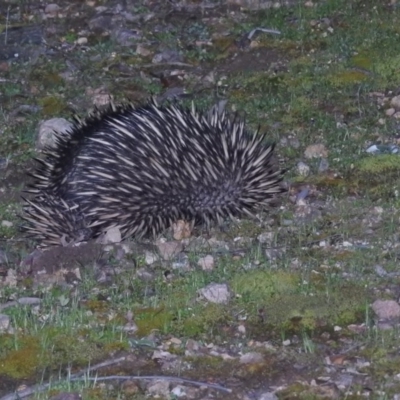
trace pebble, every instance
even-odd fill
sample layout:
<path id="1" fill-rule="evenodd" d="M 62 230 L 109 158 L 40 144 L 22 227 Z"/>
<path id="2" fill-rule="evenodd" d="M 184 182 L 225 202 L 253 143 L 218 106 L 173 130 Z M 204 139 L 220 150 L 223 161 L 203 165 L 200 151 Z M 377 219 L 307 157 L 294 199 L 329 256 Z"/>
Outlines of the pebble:
<path id="1" fill-rule="evenodd" d="M 9 316 L 4 314 L 0 314 L 0 332 L 3 332 L 7 330 L 10 326 L 10 318 Z"/>
<path id="2" fill-rule="evenodd" d="M 169 398 L 170 396 L 170 389 L 169 391 L 170 383 L 166 380 L 158 380 L 153 382 L 147 387 L 147 391 L 149 395 L 154 396 L 159 396 L 165 398 Z"/>
<path id="3" fill-rule="evenodd" d="M 145 261 L 146 265 L 151 265 L 158 261 L 158 256 L 154 253 L 147 251 L 145 253 Z"/>
<path id="4" fill-rule="evenodd" d="M 229 290 L 227 284 L 219 284 L 213 283 L 199 290 L 198 289 L 199 296 L 212 303 L 218 304 L 222 304 L 227 303 L 230 299 L 230 295 Z"/>
<path id="5" fill-rule="evenodd" d="M 214 257 L 210 255 L 208 255 L 199 259 L 198 264 L 204 271 L 209 271 L 214 269 Z"/>
<path id="6" fill-rule="evenodd" d="M 101 243 L 104 244 L 117 243 L 121 242 L 122 238 L 122 236 L 119 228 L 118 227 L 115 227 L 108 229 L 106 233 L 101 239 Z"/>
<path id="7" fill-rule="evenodd" d="M 400 96 L 396 96 L 391 99 L 390 104 L 395 110 L 400 110 Z"/>
<path id="8" fill-rule="evenodd" d="M 390 108 L 385 111 L 386 116 L 390 117 L 395 114 L 396 110 L 394 108 Z"/>
<path id="9" fill-rule="evenodd" d="M 41 299 L 36 297 L 22 297 L 18 299 L 18 303 L 21 305 L 38 305 L 41 303 Z"/>
<path id="10" fill-rule="evenodd" d="M 60 8 L 57 4 L 51 3 L 52 4 L 48 4 L 45 8 L 45 10 L 44 10 L 47 17 L 48 18 L 52 18 L 56 17 L 60 9 Z"/>
<path id="11" fill-rule="evenodd" d="M 308 176 L 310 172 L 310 167 L 306 164 L 305 163 L 300 161 L 297 165 L 297 171 L 299 175 L 304 176 Z"/>
<path id="12" fill-rule="evenodd" d="M 257 400 L 278 400 L 278 397 L 272 392 L 266 392 L 258 396 Z"/>
<path id="13" fill-rule="evenodd" d="M 173 258 L 183 250 L 183 244 L 180 242 L 172 241 L 168 241 L 170 242 L 161 242 L 157 243 L 157 247 L 161 256 L 162 259 L 167 261 L 172 259 Z"/>
<path id="14" fill-rule="evenodd" d="M 328 154 L 328 152 L 326 148 L 323 144 L 314 144 L 307 146 L 307 147 L 304 153 L 304 155 L 307 159 L 318 158 L 327 158 Z"/>
<path id="15" fill-rule="evenodd" d="M 10 221 L 4 220 L 1 222 L 1 226 L 8 228 L 11 228 L 13 225 L 14 224 Z"/>
<path id="16" fill-rule="evenodd" d="M 240 358 L 240 360 L 239 360 L 241 364 L 251 364 L 260 363 L 264 361 L 264 357 L 261 353 L 253 352 L 248 352 L 250 353 L 243 354 Z"/>
<path id="17" fill-rule="evenodd" d="M 73 124 L 63 118 L 53 118 L 43 122 L 39 125 L 37 141 L 36 144 L 37 150 L 41 150 L 47 147 L 55 147 L 55 133 L 63 134 L 67 134 L 70 130 L 72 128 Z"/>
<path id="18" fill-rule="evenodd" d="M 400 306 L 396 301 L 392 300 L 377 300 L 372 304 L 372 308 L 375 313 L 379 319 L 383 319 L 388 320 L 400 317 Z"/>
<path id="19" fill-rule="evenodd" d="M 172 395 L 175 396 L 179 398 L 180 397 L 186 396 L 186 393 L 184 387 L 180 386 L 176 386 L 171 392 Z"/>

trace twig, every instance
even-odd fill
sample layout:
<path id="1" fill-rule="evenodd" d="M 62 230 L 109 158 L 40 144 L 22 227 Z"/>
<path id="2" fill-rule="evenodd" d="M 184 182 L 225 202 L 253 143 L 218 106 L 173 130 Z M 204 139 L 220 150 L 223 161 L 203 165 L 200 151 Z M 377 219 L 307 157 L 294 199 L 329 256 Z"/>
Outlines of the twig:
<path id="1" fill-rule="evenodd" d="M 166 380 L 171 382 L 184 383 L 200 387 L 204 386 L 208 388 L 218 390 L 227 393 L 231 393 L 232 390 L 217 384 L 211 384 L 178 377 L 168 376 L 121 376 L 117 375 L 97 377 L 88 377 L 85 375 L 101 368 L 115 364 L 126 360 L 126 357 L 119 357 L 121 358 L 107 360 L 101 363 L 95 365 L 77 373 L 71 375 L 64 379 L 60 379 L 56 381 L 43 384 L 37 384 L 20 391 L 14 392 L 1 397 L 0 400 L 19 400 L 31 395 L 44 391 L 52 385 L 55 385 L 62 382 L 66 379 L 70 381 L 96 381 L 119 380 Z"/>
<path id="2" fill-rule="evenodd" d="M 185 378 L 181 378 L 177 377 L 159 375 L 161 376 L 125 376 L 113 375 L 115 376 L 110 376 L 90 378 L 83 377 L 77 378 L 72 378 L 71 381 L 77 381 L 81 380 L 94 381 L 117 380 L 164 380 L 179 383 L 184 383 L 189 384 L 200 387 L 204 386 L 208 388 L 230 393 L 232 392 L 232 390 L 223 386 L 216 384 L 211 384 L 204 382 L 196 381 Z"/>
<path id="3" fill-rule="evenodd" d="M 7 44 L 8 34 L 9 18 L 10 5 L 7 10 L 6 22 L 5 29 L 5 33 L 4 42 L 5 46 Z"/>

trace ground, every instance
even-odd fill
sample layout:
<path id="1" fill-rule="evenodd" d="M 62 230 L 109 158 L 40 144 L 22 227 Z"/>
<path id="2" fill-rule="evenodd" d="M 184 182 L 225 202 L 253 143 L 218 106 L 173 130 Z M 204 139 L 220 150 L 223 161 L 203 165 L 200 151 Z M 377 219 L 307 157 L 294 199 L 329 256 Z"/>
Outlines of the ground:
<path id="1" fill-rule="evenodd" d="M 396 1 L 208 1 L 61 1 L 55 4 L 17 0 L 3 0 L 0 5 L 0 295 L 0 395 L 0 399 L 16 399 L 36 393 L 36 398 L 71 399 L 142 399 L 146 398 L 221 399 L 400 398 L 399 317 L 399 200 L 400 40 L 399 7 Z M 277 161 L 285 170 L 285 184 L 289 190 L 253 220 L 244 218 L 209 230 L 197 229 L 186 239 L 174 239 L 172 230 L 155 239 L 105 245 L 91 242 L 80 246 L 57 247 L 45 252 L 35 250 L 37 243 L 21 233 L 22 193 L 34 164 L 32 157 L 40 157 L 39 124 L 52 118 L 84 117 L 87 112 L 110 101 L 144 102 L 151 95 L 162 101 L 173 98 L 206 110 L 215 105 L 244 117 L 250 129 L 266 131 L 276 144 Z"/>

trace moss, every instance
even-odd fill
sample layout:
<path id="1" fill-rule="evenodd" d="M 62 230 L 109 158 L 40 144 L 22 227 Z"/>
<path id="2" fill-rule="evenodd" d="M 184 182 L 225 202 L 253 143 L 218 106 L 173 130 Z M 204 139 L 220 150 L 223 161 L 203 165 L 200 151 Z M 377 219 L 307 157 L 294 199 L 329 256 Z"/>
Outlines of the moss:
<path id="1" fill-rule="evenodd" d="M 265 312 L 268 317 L 268 321 L 266 321 L 274 330 L 279 329 L 290 332 L 314 331 L 319 328 L 325 329 L 337 325 L 346 325 L 360 321 L 364 319 L 366 303 L 366 293 L 362 294 L 359 287 L 338 288 L 328 295 L 321 293 L 317 293 L 310 296 L 299 294 L 293 294 L 278 298 L 268 304 L 265 304 Z"/>
<path id="2" fill-rule="evenodd" d="M 369 74 L 361 70 L 345 70 L 332 75 L 328 77 L 328 81 L 335 87 L 350 86 L 348 85 L 358 84 L 368 79 L 369 79 Z"/>
<path id="3" fill-rule="evenodd" d="M 183 359 L 191 364 L 193 369 L 197 371 L 206 370 L 208 374 L 212 374 L 210 370 L 215 370 L 216 372 L 222 368 L 224 368 L 223 367 L 225 363 L 222 357 L 217 357 L 209 356 L 205 355 L 207 356 L 192 356 L 184 357 Z"/>
<path id="4" fill-rule="evenodd" d="M 366 157 L 355 163 L 354 168 L 350 173 L 349 181 L 353 181 L 355 183 L 351 186 L 359 191 L 368 192 L 372 198 L 392 198 L 399 186 L 398 181 L 400 174 L 400 156 L 395 154 L 384 154 L 380 155 Z"/>
<path id="5" fill-rule="evenodd" d="M 393 154 L 384 154 L 382 155 L 372 156 L 361 159 L 355 166 L 357 171 L 367 177 L 371 175 L 378 175 L 382 178 L 381 174 L 395 172 L 400 172 L 400 156 Z"/>
<path id="6" fill-rule="evenodd" d="M 261 271 L 257 270 L 235 275 L 235 276 L 231 281 L 232 290 L 243 298 L 247 302 L 255 302 L 266 301 L 274 296 L 297 291 L 300 280 L 299 274 L 293 273 L 289 273 L 282 271 L 271 272 L 269 271 Z"/>
<path id="7" fill-rule="evenodd" d="M 288 79 L 288 75 L 284 73 L 275 74 L 267 71 L 263 71 L 259 72 L 255 72 L 247 74 L 239 74 L 235 77 L 240 83 L 240 89 L 232 90 L 231 95 L 233 100 L 243 101 L 244 100 L 248 101 L 250 92 L 254 96 L 260 94 L 265 95 L 265 93 L 276 93 L 286 86 L 286 80 Z"/>
<path id="8" fill-rule="evenodd" d="M 351 58 L 351 64 L 355 67 L 366 69 L 370 69 L 372 67 L 373 63 L 371 58 L 364 54 L 359 54 Z"/>
<path id="9" fill-rule="evenodd" d="M 49 344 L 48 348 L 51 348 L 51 353 L 48 354 L 49 361 L 53 364 L 60 364 L 71 363 L 85 365 L 92 361 L 101 358 L 104 351 L 97 341 L 89 340 L 91 339 L 86 337 L 80 339 L 73 335 L 70 336 L 66 335 L 57 335 Z"/>
<path id="10" fill-rule="evenodd" d="M 229 313 L 225 310 L 224 306 L 219 305 L 215 304 L 206 304 L 204 307 L 196 309 L 191 316 L 187 317 L 183 322 L 182 326 L 182 330 L 184 335 L 190 337 L 197 337 L 203 334 L 210 333 L 210 329 L 212 331 L 219 329 L 222 324 L 226 323 L 229 318 Z"/>
<path id="11" fill-rule="evenodd" d="M 50 96 L 51 97 L 46 97 L 39 100 L 39 103 L 42 107 L 42 114 L 50 116 L 59 114 L 67 108 L 65 101 L 58 97 Z"/>
<path id="12" fill-rule="evenodd" d="M 158 308 L 150 308 L 138 309 L 134 311 L 135 317 L 135 322 L 138 328 L 137 334 L 139 337 L 147 335 L 154 331 L 164 331 L 167 326 L 172 323 L 172 314 L 164 309 L 162 306 Z"/>
<path id="13" fill-rule="evenodd" d="M 388 83 L 392 86 L 400 83 L 400 55 L 396 55 L 391 57 L 377 57 L 378 61 L 374 63 L 373 68 L 374 72 L 376 72 L 384 82 L 382 83 Z"/>
<path id="14" fill-rule="evenodd" d="M 125 351 L 129 350 L 130 347 L 128 343 L 126 342 L 116 341 L 118 342 L 114 342 L 105 344 L 104 349 L 105 352 L 110 353 L 121 351 Z"/>
<path id="15" fill-rule="evenodd" d="M 256 237 L 264 231 L 262 227 L 258 226 L 254 221 L 250 220 L 242 220 L 240 223 L 236 224 L 232 224 L 232 225 L 229 230 L 226 234 L 227 239 L 232 239 L 240 236 L 241 237 L 252 237 L 250 238 Z"/>
<path id="16" fill-rule="evenodd" d="M 245 307 L 253 316 L 253 322 L 259 325 L 260 329 L 265 329 L 265 324 L 273 331 L 298 332 L 305 331 L 313 331 L 318 328 L 337 324 L 344 325 L 358 321 L 364 317 L 366 295 L 358 285 L 338 286 L 327 288 L 327 279 L 320 279 L 316 282 L 309 281 L 311 286 L 305 294 L 301 284 L 300 275 L 279 271 L 272 272 L 268 271 L 252 271 L 235 276 L 231 281 L 232 290 L 238 295 L 238 307 Z M 266 320 L 260 323 L 259 316 L 255 316 L 254 309 L 262 309 Z"/>
<path id="17" fill-rule="evenodd" d="M 17 349 L 10 350 L 5 352 L 7 354 L 0 356 L 0 375 L 4 374 L 14 378 L 29 378 L 34 374 L 36 370 L 41 368 L 43 363 L 42 350 L 38 339 L 33 337 L 28 336 L 18 340 L 19 344 Z M 9 347 L 10 342 L 8 341 L 7 347 Z"/>
<path id="18" fill-rule="evenodd" d="M 105 301 L 93 300 L 88 300 L 85 304 L 86 308 L 95 313 L 102 313 L 106 312 L 110 310 L 110 305 L 109 303 Z"/>

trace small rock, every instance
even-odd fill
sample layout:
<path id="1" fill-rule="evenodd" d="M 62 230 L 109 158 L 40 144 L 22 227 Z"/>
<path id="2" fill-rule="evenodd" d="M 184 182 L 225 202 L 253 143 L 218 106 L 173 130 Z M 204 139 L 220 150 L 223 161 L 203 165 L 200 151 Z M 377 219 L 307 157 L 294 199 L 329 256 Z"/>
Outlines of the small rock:
<path id="1" fill-rule="evenodd" d="M 168 341 L 172 344 L 177 345 L 175 346 L 180 346 L 182 344 L 182 340 L 178 339 L 180 338 L 173 337 Z"/>
<path id="2" fill-rule="evenodd" d="M 257 400 L 278 400 L 278 397 L 272 392 L 266 392 L 264 393 L 263 393 L 257 397 Z"/>
<path id="3" fill-rule="evenodd" d="M 114 227 L 109 229 L 108 229 L 106 233 L 102 236 L 100 241 L 102 244 L 106 244 L 117 243 L 121 242 L 122 238 L 122 236 L 119 228 L 118 227 Z"/>
<path id="4" fill-rule="evenodd" d="M 261 353 L 253 352 L 248 352 L 250 353 L 243 354 L 240 358 L 240 363 L 243 364 L 253 364 L 260 363 L 264 361 L 264 357 Z"/>
<path id="5" fill-rule="evenodd" d="M 149 395 L 156 396 L 160 396 L 165 398 L 169 398 L 170 396 L 170 389 L 169 391 L 170 383 L 166 380 L 156 380 L 158 381 L 154 381 L 147 387 L 147 391 Z"/>
<path id="6" fill-rule="evenodd" d="M 177 356 L 167 351 L 157 350 L 156 349 L 153 353 L 152 358 L 154 360 L 164 360 L 164 361 L 168 360 L 172 360 L 177 358 Z"/>
<path id="7" fill-rule="evenodd" d="M 185 346 L 187 350 L 192 351 L 198 351 L 200 347 L 198 342 L 192 339 L 188 339 Z"/>
<path id="8" fill-rule="evenodd" d="M 85 92 L 87 96 L 92 98 L 93 105 L 96 107 L 100 107 L 105 106 L 113 102 L 113 97 L 108 90 L 108 89 L 103 86 L 95 89 L 88 87 Z"/>
<path id="9" fill-rule="evenodd" d="M 131 334 L 132 334 L 138 331 L 139 328 L 135 322 L 129 322 L 122 327 L 121 328 L 122 331 L 127 332 Z"/>
<path id="10" fill-rule="evenodd" d="M 198 264 L 202 269 L 202 270 L 206 271 L 213 270 L 214 266 L 214 257 L 210 255 L 206 255 L 208 256 L 199 259 Z"/>
<path id="11" fill-rule="evenodd" d="M 4 169 L 7 168 L 7 167 L 9 163 L 9 158 L 0 158 L 0 169 Z"/>
<path id="12" fill-rule="evenodd" d="M 36 146 L 38 150 L 42 150 L 46 147 L 54 147 L 56 142 L 55 133 L 63 135 L 67 134 L 71 129 L 73 125 L 64 118 L 53 118 L 43 122 L 39 125 L 37 141 Z"/>
<path id="13" fill-rule="evenodd" d="M 257 240 L 261 243 L 266 244 L 264 243 L 270 244 L 272 243 L 275 236 L 275 233 L 273 232 L 267 232 L 260 234 L 257 238 Z"/>
<path id="14" fill-rule="evenodd" d="M 152 62 L 153 64 L 157 64 L 165 62 L 167 63 L 170 62 L 182 62 L 183 60 L 182 56 L 176 51 L 171 50 L 167 50 L 165 51 L 157 54 L 153 57 Z"/>
<path id="15" fill-rule="evenodd" d="M 198 291 L 199 295 L 209 302 L 219 304 L 227 303 L 229 301 L 230 297 L 229 289 L 227 284 L 219 284 L 213 283 L 199 290 Z"/>
<path id="16" fill-rule="evenodd" d="M 328 156 L 328 152 L 326 148 L 323 144 L 315 144 L 307 147 L 304 153 L 304 155 L 307 159 L 318 158 L 327 158 Z"/>
<path id="17" fill-rule="evenodd" d="M 376 265 L 374 268 L 377 275 L 381 277 L 387 276 L 388 274 L 384 267 L 380 265 Z"/>
<path id="18" fill-rule="evenodd" d="M 17 300 L 20 305 L 37 305 L 41 304 L 41 300 L 40 298 L 32 297 L 22 297 Z"/>
<path id="19" fill-rule="evenodd" d="M 270 262 L 272 262 L 276 261 L 280 258 L 281 258 L 283 254 L 286 250 L 283 248 L 271 248 L 265 250 L 265 255 Z"/>
<path id="20" fill-rule="evenodd" d="M 81 37 L 76 40 L 76 44 L 80 45 L 84 45 L 88 43 L 88 39 L 85 37 Z"/>
<path id="21" fill-rule="evenodd" d="M 303 162 L 299 162 L 297 165 L 297 171 L 299 175 L 304 176 L 308 176 L 310 172 L 310 167 L 306 164 Z"/>
<path id="22" fill-rule="evenodd" d="M 11 228 L 13 225 L 14 224 L 10 221 L 4 220 L 1 222 L 1 226 L 8 228 Z"/>
<path id="23" fill-rule="evenodd" d="M 327 159 L 323 158 L 322 158 L 318 166 L 318 171 L 319 173 L 323 173 L 327 171 L 329 167 L 329 163 Z"/>
<path id="24" fill-rule="evenodd" d="M 17 286 L 17 274 L 15 270 L 13 269 L 8 269 L 7 274 L 4 280 L 4 286 L 15 287 Z"/>
<path id="25" fill-rule="evenodd" d="M 400 111 L 400 97 L 399 95 L 394 97 L 393 97 L 390 102 L 390 104 L 394 109 L 398 111 L 399 109 Z"/>
<path id="26" fill-rule="evenodd" d="M 8 259 L 7 254 L 5 251 L 0 250 L 0 264 L 5 263 L 7 263 Z"/>
<path id="27" fill-rule="evenodd" d="M 334 326 L 334 332 L 340 332 L 342 329 L 340 326 Z"/>
<path id="28" fill-rule="evenodd" d="M 57 16 L 60 9 L 60 8 L 57 4 L 51 3 L 52 4 L 48 4 L 45 8 L 45 11 L 44 9 L 47 18 L 54 18 Z"/>
<path id="29" fill-rule="evenodd" d="M 151 51 L 143 46 L 144 45 L 138 44 L 136 48 L 136 54 L 140 55 L 144 57 L 147 57 L 151 55 L 152 53 L 152 51 Z"/>
<path id="30" fill-rule="evenodd" d="M 125 29 L 126 28 L 117 28 L 119 29 L 115 29 L 112 33 L 112 36 L 115 41 L 122 46 L 132 46 L 133 43 L 137 40 L 141 38 L 142 36 L 138 31 Z"/>
<path id="31" fill-rule="evenodd" d="M 394 108 L 390 108 L 385 111 L 386 116 L 390 117 L 395 114 L 396 110 Z"/>
<path id="32" fill-rule="evenodd" d="M 177 222 L 172 225 L 173 232 L 173 236 L 175 240 L 181 240 L 186 238 L 190 238 L 192 233 L 192 225 L 189 223 L 183 220 L 178 220 Z"/>
<path id="33" fill-rule="evenodd" d="M 246 329 L 245 325 L 241 324 L 240 324 L 237 329 L 239 333 L 245 335 L 246 333 Z"/>
<path id="34" fill-rule="evenodd" d="M 235 4 L 250 10 L 254 10 L 269 9 L 275 6 L 276 3 L 271 2 L 273 1 L 265 0 L 227 0 L 227 4 Z"/>
<path id="35" fill-rule="evenodd" d="M 180 242 L 168 241 L 170 242 L 161 242 L 157 243 L 157 247 L 163 260 L 170 260 L 183 250 L 183 244 Z"/>
<path id="36" fill-rule="evenodd" d="M 189 271 L 191 267 L 190 268 L 190 263 L 188 255 L 184 253 L 179 253 L 174 259 L 171 265 L 172 269 L 177 269 L 182 270 Z"/>
<path id="37" fill-rule="evenodd" d="M 396 301 L 392 300 L 376 300 L 372 305 L 372 309 L 376 314 L 379 319 L 388 320 L 400 317 L 400 306 Z"/>
<path id="38" fill-rule="evenodd" d="M 155 263 L 159 259 L 157 255 L 151 252 L 146 251 L 145 254 L 145 261 L 146 265 L 151 265 Z"/>
<path id="39" fill-rule="evenodd" d="M 0 314 L 0 332 L 3 332 L 7 330 L 10 326 L 10 318 L 9 316 L 4 314 Z"/>
<path id="40" fill-rule="evenodd" d="M 393 113 L 393 118 L 398 119 L 400 119 L 400 111 L 396 112 L 394 115 Z"/>
<path id="41" fill-rule="evenodd" d="M 177 385 L 171 392 L 171 394 L 179 398 L 180 397 L 186 396 L 185 388 L 181 386 Z"/>
<path id="42" fill-rule="evenodd" d="M 98 15 L 88 21 L 88 26 L 91 31 L 95 31 L 99 33 L 101 32 L 105 32 L 111 29 L 113 24 L 112 16 L 108 15 Z"/>
<path id="43" fill-rule="evenodd" d="M 121 388 L 124 394 L 130 398 L 132 396 L 138 393 L 140 389 L 139 390 L 138 382 L 133 380 L 127 380 L 122 383 Z"/>

